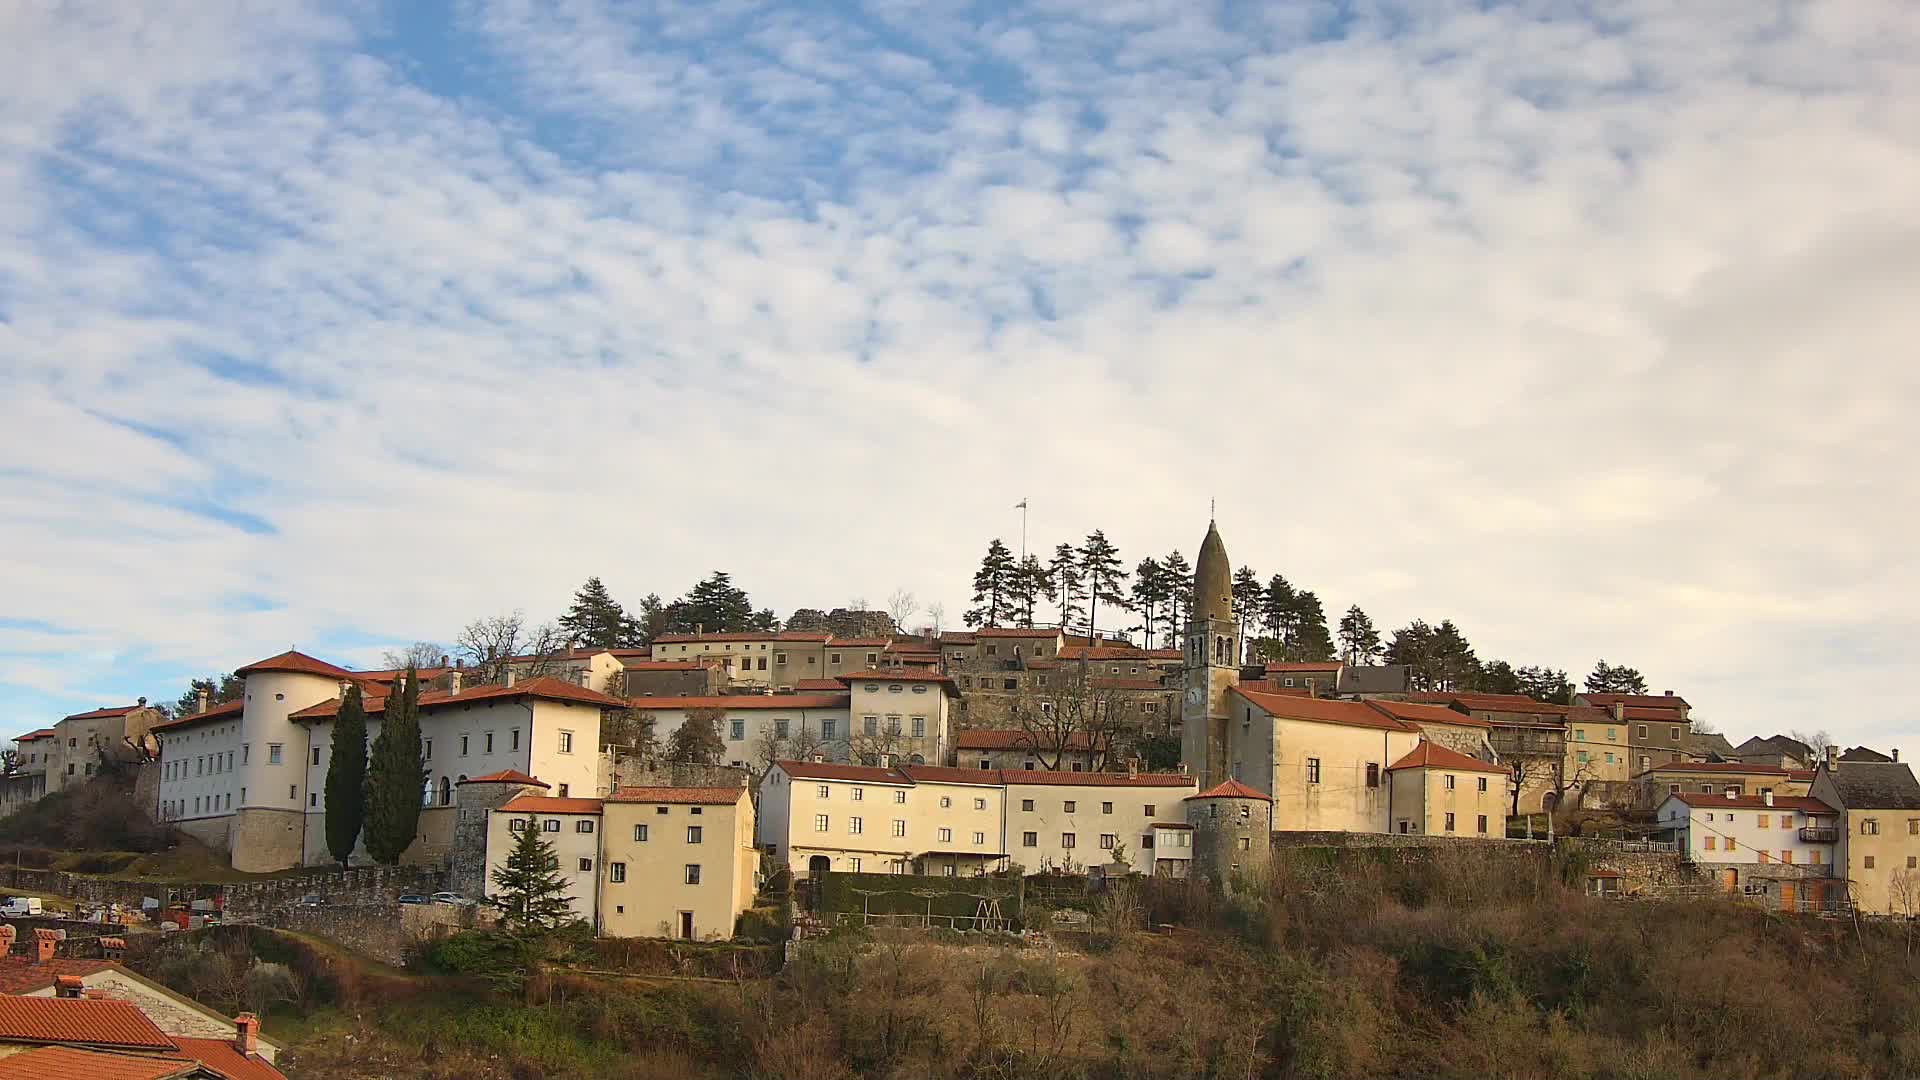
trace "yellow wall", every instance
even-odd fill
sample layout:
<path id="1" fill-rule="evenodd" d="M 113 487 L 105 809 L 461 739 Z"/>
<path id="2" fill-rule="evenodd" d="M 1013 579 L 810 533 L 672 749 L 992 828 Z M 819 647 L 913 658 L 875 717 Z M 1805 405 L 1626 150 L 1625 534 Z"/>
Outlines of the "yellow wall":
<path id="1" fill-rule="evenodd" d="M 759 855 L 754 848 L 754 811 L 744 789 L 735 805 L 695 805 L 613 802 L 605 804 L 601 886 L 601 934 L 615 937 L 680 936 L 680 912 L 692 911 L 695 939 L 730 938 L 739 913 L 753 903 Z M 685 884 L 685 867 L 691 863 L 702 867 L 699 885 Z M 612 865 L 625 864 L 625 882 L 611 881 Z M 701 843 L 688 844 L 688 826 L 701 827 Z M 635 825 L 647 826 L 647 840 L 635 840 Z"/>
<path id="2" fill-rule="evenodd" d="M 1565 774 L 1569 781 L 1582 784 L 1590 781 L 1607 782 L 1630 780 L 1629 753 L 1626 724 L 1610 721 L 1604 722 L 1569 722 Z M 1589 760 L 1581 763 L 1579 755 L 1585 752 Z M 1610 753 L 1614 759 L 1611 763 L 1606 759 Z M 1607 738 L 1609 731 L 1615 736 L 1611 740 Z"/>
<path id="3" fill-rule="evenodd" d="M 1452 770 L 1437 768 L 1403 768 L 1393 773 L 1390 831 L 1399 832 L 1404 821 L 1408 833 L 1475 838 L 1504 838 L 1508 806 L 1508 780 L 1505 774 Z M 1446 814 L 1454 814 L 1454 829 L 1447 830 Z M 1452 790 L 1446 786 L 1449 776 L 1454 780 Z M 1480 829 L 1480 817 L 1485 817 L 1485 831 Z"/>
<path id="4" fill-rule="evenodd" d="M 1386 832 L 1389 828 L 1388 813 L 1390 777 L 1385 768 L 1417 746 L 1418 734 L 1328 723 L 1274 718 L 1254 706 L 1247 720 L 1248 702 L 1236 697 L 1232 702 L 1236 711 L 1228 723 L 1232 775 L 1274 798 L 1274 830 Z M 1368 765 L 1378 766 L 1378 787 L 1367 786 Z M 1318 760 L 1319 780 L 1313 781 L 1309 762 Z"/>

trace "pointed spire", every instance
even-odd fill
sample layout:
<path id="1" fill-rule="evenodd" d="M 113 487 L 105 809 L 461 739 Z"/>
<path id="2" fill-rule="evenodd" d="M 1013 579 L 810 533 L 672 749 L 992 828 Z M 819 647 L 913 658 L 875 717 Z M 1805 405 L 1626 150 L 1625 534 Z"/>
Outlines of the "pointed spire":
<path id="1" fill-rule="evenodd" d="M 1216 526 L 1211 520 L 1196 562 L 1193 601 L 1193 619 L 1230 621 L 1232 617 L 1231 578 L 1231 564 Z"/>

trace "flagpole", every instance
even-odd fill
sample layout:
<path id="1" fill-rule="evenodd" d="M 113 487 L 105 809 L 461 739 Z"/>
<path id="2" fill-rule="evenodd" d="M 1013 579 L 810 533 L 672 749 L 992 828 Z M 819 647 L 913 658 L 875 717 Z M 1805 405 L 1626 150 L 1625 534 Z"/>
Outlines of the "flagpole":
<path id="1" fill-rule="evenodd" d="M 1021 557 L 1023 564 L 1027 553 L 1027 532 L 1028 498 L 1024 496 L 1016 507 L 1022 510 Z"/>

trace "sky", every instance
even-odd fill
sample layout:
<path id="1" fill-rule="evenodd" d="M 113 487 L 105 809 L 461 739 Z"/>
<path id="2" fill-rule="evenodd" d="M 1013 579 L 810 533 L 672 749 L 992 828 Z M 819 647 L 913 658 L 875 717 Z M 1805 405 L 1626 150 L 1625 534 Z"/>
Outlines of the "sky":
<path id="1" fill-rule="evenodd" d="M 1486 658 L 1588 671 L 1598 659 L 1633 665 L 1733 738 L 1797 728 L 1920 753 L 1915 697 L 1920 354 L 1920 26 L 1906 0 L 1466 3 L 974 3 L 222 2 L 0 3 L 0 725 L 27 730 L 84 708 L 177 695 L 187 680 L 295 647 L 349 666 L 499 611 L 551 619 L 589 574 L 625 601 L 678 594 L 718 567 L 779 614 L 909 590 L 956 625 L 987 540 L 1027 538 L 1039 550 L 1102 528 L 1127 560 L 1198 547 L 1212 504 L 1233 560 L 1315 590 L 1333 616 L 1356 602 L 1383 628 L 1453 618 Z"/>

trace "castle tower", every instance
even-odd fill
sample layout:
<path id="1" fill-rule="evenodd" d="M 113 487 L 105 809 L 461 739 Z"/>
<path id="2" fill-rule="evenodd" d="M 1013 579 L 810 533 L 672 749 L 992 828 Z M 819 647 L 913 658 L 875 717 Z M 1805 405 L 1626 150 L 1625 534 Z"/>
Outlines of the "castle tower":
<path id="1" fill-rule="evenodd" d="M 1263 886 L 1272 849 L 1272 798 L 1236 780 L 1228 780 L 1184 800 L 1187 821 L 1193 828 L 1192 876 L 1209 882 L 1215 889 L 1234 891 L 1237 881 L 1256 891 Z"/>
<path id="2" fill-rule="evenodd" d="M 1191 615 L 1185 631 L 1184 690 L 1182 709 L 1182 759 L 1203 792 L 1229 778 L 1228 723 L 1231 712 L 1229 691 L 1239 680 L 1241 645 L 1240 629 L 1232 613 L 1231 564 L 1216 527 L 1211 521 L 1196 563 Z"/>

